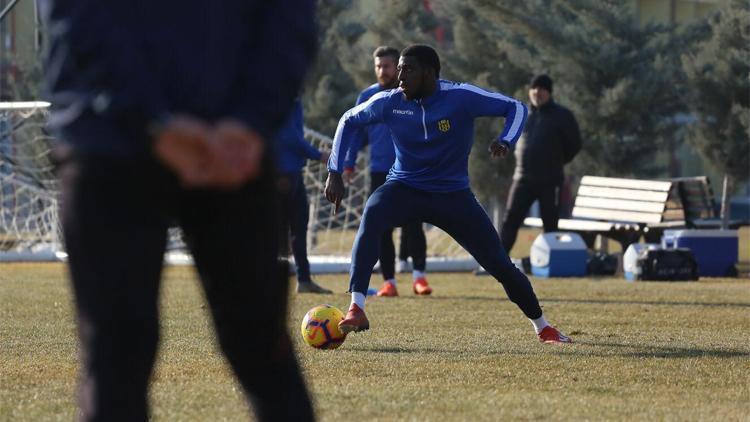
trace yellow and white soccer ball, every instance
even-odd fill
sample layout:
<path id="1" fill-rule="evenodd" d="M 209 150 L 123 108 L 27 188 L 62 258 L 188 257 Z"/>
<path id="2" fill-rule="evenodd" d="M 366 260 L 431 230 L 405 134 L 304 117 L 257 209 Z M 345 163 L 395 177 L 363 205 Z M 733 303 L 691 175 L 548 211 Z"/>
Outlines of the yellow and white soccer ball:
<path id="1" fill-rule="evenodd" d="M 337 308 L 330 305 L 325 304 L 316 306 L 309 310 L 303 319 L 301 326 L 301 333 L 305 342 L 312 347 L 320 349 L 336 349 L 342 344 L 346 337 L 346 334 L 342 333 L 338 326 L 339 322 L 345 317 L 342 311 Z"/>

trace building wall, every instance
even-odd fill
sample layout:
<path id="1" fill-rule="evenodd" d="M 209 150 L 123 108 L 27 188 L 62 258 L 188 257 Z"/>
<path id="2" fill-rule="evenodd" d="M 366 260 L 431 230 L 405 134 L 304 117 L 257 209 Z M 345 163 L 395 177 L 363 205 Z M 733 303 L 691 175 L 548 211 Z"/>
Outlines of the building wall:
<path id="1" fill-rule="evenodd" d="M 16 21 L 16 30 L 17 54 L 27 60 L 36 59 L 39 52 L 39 47 L 37 37 L 37 24 L 36 1 L 32 0 L 20 0 L 14 9 Z"/>
<path id="2" fill-rule="evenodd" d="M 41 48 L 37 20 L 36 0 L 22 0 L 17 2 L 13 8 L 0 23 L 0 100 L 29 100 L 18 96 L 28 95 L 29 88 L 20 89 L 19 85 L 23 83 L 24 77 L 39 68 L 39 56 Z M 3 9 L 12 1 L 8 0 L 0 0 L 0 9 Z M 24 80 L 28 83 L 28 77 Z"/>

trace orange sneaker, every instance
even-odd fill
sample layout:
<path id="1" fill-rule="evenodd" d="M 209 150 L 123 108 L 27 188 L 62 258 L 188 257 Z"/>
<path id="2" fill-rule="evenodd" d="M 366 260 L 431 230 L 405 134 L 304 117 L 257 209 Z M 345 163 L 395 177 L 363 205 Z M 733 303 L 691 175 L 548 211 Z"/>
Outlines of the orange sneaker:
<path id="1" fill-rule="evenodd" d="M 420 295 L 430 295 L 432 292 L 432 288 L 428 284 L 426 278 L 421 277 L 414 280 L 413 286 L 413 290 L 415 294 Z"/>
<path id="2" fill-rule="evenodd" d="M 398 296 L 398 292 L 396 286 L 392 283 L 388 282 L 384 282 L 383 287 L 377 292 L 377 296 L 386 297 L 394 297 Z"/>
<path id="3" fill-rule="evenodd" d="M 554 344 L 573 343 L 573 340 L 569 337 L 565 335 L 554 327 L 550 326 L 546 326 L 538 335 L 539 341 L 546 344 Z"/>
<path id="4" fill-rule="evenodd" d="M 356 332 L 367 330 L 369 329 L 369 322 L 363 310 L 356 304 L 352 303 L 345 317 L 338 325 L 340 330 L 345 334 L 353 331 Z"/>

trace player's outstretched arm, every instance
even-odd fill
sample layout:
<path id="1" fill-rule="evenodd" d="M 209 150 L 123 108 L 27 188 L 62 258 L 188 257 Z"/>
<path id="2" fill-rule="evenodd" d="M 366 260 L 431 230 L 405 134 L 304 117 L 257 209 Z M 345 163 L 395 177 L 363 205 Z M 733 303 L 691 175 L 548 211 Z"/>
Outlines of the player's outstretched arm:
<path id="1" fill-rule="evenodd" d="M 354 167 L 351 163 L 345 162 L 348 155 L 351 159 L 350 148 L 356 141 L 359 134 L 358 131 L 368 125 L 382 122 L 383 109 L 387 100 L 388 90 L 375 95 L 365 102 L 349 110 L 340 118 L 335 134 L 334 134 L 330 160 L 328 166 L 329 171 L 339 173 L 343 171 L 345 167 Z"/>
<path id="2" fill-rule="evenodd" d="M 503 130 L 495 141 L 500 144 L 507 144 L 508 149 L 513 147 L 522 133 L 528 113 L 528 109 L 522 102 L 498 92 L 487 91 L 470 84 L 462 84 L 455 88 L 459 94 L 465 108 L 475 117 L 490 116 L 503 117 L 505 121 Z M 500 145 L 494 146 L 490 144 L 490 154 L 501 157 L 507 155 L 507 151 L 502 154 Z"/>

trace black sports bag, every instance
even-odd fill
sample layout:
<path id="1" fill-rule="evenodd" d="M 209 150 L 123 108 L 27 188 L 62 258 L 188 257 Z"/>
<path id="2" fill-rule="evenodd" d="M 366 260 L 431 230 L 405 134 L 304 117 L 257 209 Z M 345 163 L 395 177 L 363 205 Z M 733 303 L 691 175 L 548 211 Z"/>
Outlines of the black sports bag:
<path id="1" fill-rule="evenodd" d="M 679 281 L 692 280 L 698 280 L 698 266 L 694 256 L 691 250 L 686 248 L 670 248 L 668 249 L 651 249 L 643 251 L 637 260 L 637 264 L 641 269 L 639 280 Z"/>

